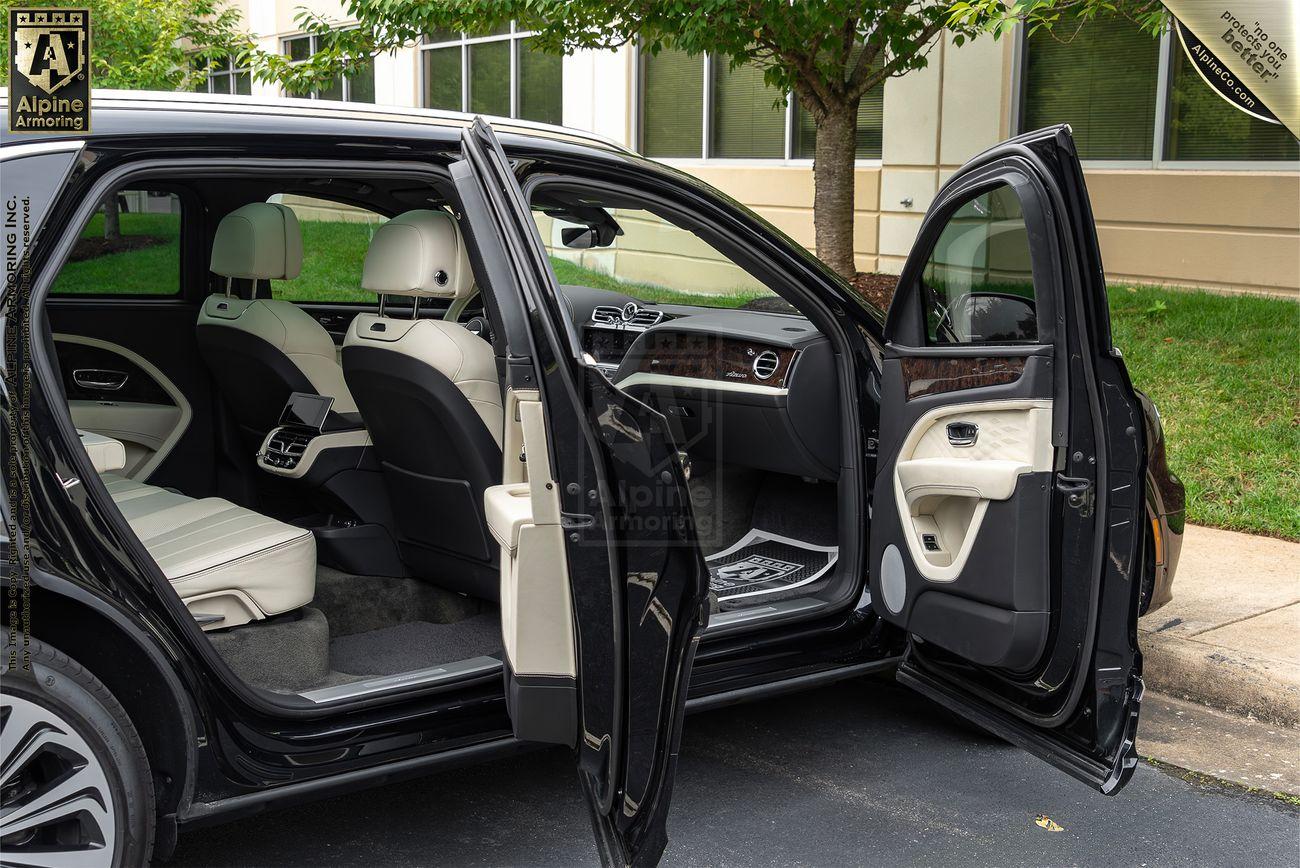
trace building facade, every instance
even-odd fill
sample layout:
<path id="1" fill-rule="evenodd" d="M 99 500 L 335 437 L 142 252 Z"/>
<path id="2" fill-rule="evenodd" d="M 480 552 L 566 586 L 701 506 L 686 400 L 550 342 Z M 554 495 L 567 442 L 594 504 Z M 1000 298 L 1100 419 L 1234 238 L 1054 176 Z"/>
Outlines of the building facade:
<path id="1" fill-rule="evenodd" d="M 1124 22 L 1091 22 L 1072 37 L 1015 34 L 999 40 L 984 37 L 958 47 L 950 38 L 936 38 L 926 68 L 889 81 L 865 98 L 860 112 L 855 193 L 855 256 L 861 271 L 898 272 L 936 190 L 963 162 L 999 140 L 1055 122 L 1071 122 L 1084 163 L 1108 277 L 1113 280 L 1300 297 L 1300 147 L 1284 129 L 1252 119 L 1213 95 L 1187 61 L 1175 37 L 1151 38 Z M 782 109 L 757 72 L 669 51 L 650 57 L 629 46 L 617 51 L 581 52 L 561 58 L 530 51 L 528 33 L 506 28 L 487 34 L 430 34 L 421 43 L 375 58 L 372 68 L 306 97 L 461 110 L 556 123 L 593 131 L 700 177 L 748 205 L 808 249 L 813 249 L 813 124 L 792 101 Z M 314 47 L 295 21 L 304 0 L 239 0 L 248 27 L 264 49 L 302 60 Z M 207 87 L 214 91 L 279 96 L 278 87 L 252 81 L 243 71 L 227 68 L 214 73 Z M 307 7 L 348 24 L 335 0 L 309 0 Z"/>

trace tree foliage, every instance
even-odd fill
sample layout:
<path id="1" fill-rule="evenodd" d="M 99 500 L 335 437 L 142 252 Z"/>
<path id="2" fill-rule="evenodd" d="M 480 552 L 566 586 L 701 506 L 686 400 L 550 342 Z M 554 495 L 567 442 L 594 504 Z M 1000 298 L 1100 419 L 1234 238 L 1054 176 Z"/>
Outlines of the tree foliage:
<path id="1" fill-rule="evenodd" d="M 168 90 L 187 89 L 197 77 L 206 77 L 209 66 L 220 59 L 248 49 L 249 39 L 239 31 L 241 16 L 238 9 L 219 0 L 44 0 L 35 4 L 13 0 L 0 0 L 0 7 L 6 14 L 10 8 L 27 6 L 89 8 L 91 19 L 91 78 L 94 86 L 104 88 Z M 0 80 L 7 84 L 8 46 L 7 38 L 1 52 Z"/>
<path id="2" fill-rule="evenodd" d="M 1156 32 L 1164 21 L 1164 9 L 1157 0 L 819 0 L 812 2 L 780 0 L 562 0 L 343 0 L 344 10 L 357 26 L 342 27 L 329 17 L 307 10 L 298 13 L 299 26 L 317 37 L 318 53 L 297 65 L 276 54 L 252 50 L 245 58 L 258 80 L 277 80 L 291 92 L 303 92 L 357 69 L 377 54 L 421 41 L 426 34 L 451 32 L 486 33 L 512 21 L 535 34 L 533 48 L 564 54 L 581 49 L 614 49 L 634 41 L 651 55 L 669 47 L 691 54 L 708 53 L 733 68 L 749 65 L 759 68 L 781 102 L 792 93 L 816 125 L 814 222 L 818 256 L 844 277 L 855 275 L 853 235 L 854 129 L 861 98 L 887 79 L 926 67 L 940 31 L 946 30 L 958 45 L 985 33 L 997 39 L 1023 21 L 1031 29 L 1053 28 L 1065 20 L 1075 24 L 1100 14 L 1124 14 Z"/>

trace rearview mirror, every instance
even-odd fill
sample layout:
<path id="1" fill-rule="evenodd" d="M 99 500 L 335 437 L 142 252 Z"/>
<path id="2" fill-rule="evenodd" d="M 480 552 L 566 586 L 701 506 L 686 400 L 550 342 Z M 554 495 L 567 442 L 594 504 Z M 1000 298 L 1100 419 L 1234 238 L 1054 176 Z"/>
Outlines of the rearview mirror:
<path id="1" fill-rule="evenodd" d="M 599 234 L 595 227 L 585 226 L 561 228 L 561 241 L 565 247 L 576 249 L 587 249 L 598 246 Z"/>
<path id="2" fill-rule="evenodd" d="M 1009 293 L 991 292 L 973 292 L 957 298 L 944 315 L 940 326 L 952 332 L 962 342 L 987 343 L 1018 342 L 1033 342 L 1038 340 L 1035 303 L 1032 298 Z"/>

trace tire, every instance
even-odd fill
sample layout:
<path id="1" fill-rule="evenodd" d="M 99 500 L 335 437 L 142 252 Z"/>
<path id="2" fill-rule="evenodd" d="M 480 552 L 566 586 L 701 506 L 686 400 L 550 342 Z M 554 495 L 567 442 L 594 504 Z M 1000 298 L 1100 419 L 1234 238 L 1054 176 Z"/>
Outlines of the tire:
<path id="1" fill-rule="evenodd" d="M 8 861 L 22 864 L 24 851 L 41 851 L 40 864 L 59 864 L 58 851 L 77 851 L 78 864 L 113 866 L 147 866 L 151 855 L 156 821 L 152 779 L 148 759 L 136 730 L 119 702 L 96 677 L 59 650 L 32 639 L 25 649 L 21 633 L 15 645 L 6 640 L 0 667 L 4 690 L 0 694 L 0 729 L 5 755 L 0 758 L 0 767 L 18 762 L 0 788 L 5 814 L 0 830 L 0 846 Z"/>

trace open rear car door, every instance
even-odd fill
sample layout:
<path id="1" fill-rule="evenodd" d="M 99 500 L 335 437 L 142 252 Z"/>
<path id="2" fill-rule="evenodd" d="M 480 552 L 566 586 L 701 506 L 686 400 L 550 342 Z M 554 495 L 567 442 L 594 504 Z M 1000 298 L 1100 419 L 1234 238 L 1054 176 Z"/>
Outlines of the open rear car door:
<path id="1" fill-rule="evenodd" d="M 490 126 L 480 119 L 462 135 L 462 158 L 451 170 L 462 204 L 464 233 L 497 328 L 505 330 L 506 426 L 502 483 L 484 493 L 488 524 L 502 551 L 501 598 L 508 706 L 517 738 L 567 744 L 576 749 L 580 777 L 591 809 L 603 862 L 617 865 L 657 863 L 666 843 L 665 827 L 692 661 L 707 614 L 707 571 L 697 545 L 683 471 L 663 416 L 613 388 L 595 366 L 582 363 L 568 312 L 564 310 L 544 246 L 509 163 Z"/>
<path id="2" fill-rule="evenodd" d="M 1145 451 L 1141 410 L 1118 352 L 1112 349 L 1103 272 L 1087 193 L 1069 128 L 1061 125 L 1011 139 L 974 158 L 943 186 L 925 218 L 889 312 L 883 363 L 881 421 L 870 531 L 871 597 L 881 616 L 910 633 L 898 680 L 1102 791 L 1115 793 L 1131 777 L 1137 758 L 1134 741 L 1143 684 L 1136 632 L 1140 577 Z"/>

